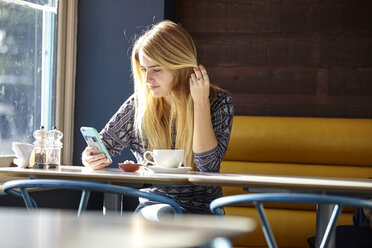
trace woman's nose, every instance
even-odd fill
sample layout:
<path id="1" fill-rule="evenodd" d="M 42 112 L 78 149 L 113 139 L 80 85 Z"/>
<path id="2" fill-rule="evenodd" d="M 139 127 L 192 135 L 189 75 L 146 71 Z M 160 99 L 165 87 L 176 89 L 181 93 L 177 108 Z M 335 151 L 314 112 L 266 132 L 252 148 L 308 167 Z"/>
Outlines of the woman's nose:
<path id="1" fill-rule="evenodd" d="M 151 72 L 147 71 L 145 75 L 145 82 L 147 83 L 151 83 L 153 80 L 153 76 L 152 78 Z"/>

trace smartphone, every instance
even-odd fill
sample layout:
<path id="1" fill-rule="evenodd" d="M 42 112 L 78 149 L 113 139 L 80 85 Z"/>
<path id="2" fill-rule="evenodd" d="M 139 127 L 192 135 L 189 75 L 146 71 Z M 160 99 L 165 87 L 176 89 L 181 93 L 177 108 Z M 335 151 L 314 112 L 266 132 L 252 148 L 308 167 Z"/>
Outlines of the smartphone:
<path id="1" fill-rule="evenodd" d="M 112 160 L 104 144 L 100 138 L 98 133 L 96 129 L 92 127 L 81 127 L 80 130 L 86 142 L 89 147 L 96 147 L 99 149 L 96 151 L 92 153 L 95 154 L 99 154 L 104 153 L 106 156 L 109 162 L 112 163 Z"/>

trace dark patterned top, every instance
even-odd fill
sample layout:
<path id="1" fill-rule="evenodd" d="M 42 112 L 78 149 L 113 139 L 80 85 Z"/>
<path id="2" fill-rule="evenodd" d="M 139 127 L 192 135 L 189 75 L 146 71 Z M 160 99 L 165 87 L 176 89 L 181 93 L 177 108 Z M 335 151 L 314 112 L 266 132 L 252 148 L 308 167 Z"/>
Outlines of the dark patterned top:
<path id="1" fill-rule="evenodd" d="M 211 106 L 211 113 L 213 128 L 218 142 L 218 146 L 208 151 L 201 153 L 193 153 L 194 157 L 194 163 L 197 169 L 202 172 L 219 172 L 221 162 L 226 152 L 230 136 L 234 111 L 232 98 L 225 91 L 219 91 L 216 99 Z M 139 163 L 143 163 L 143 155 L 147 145 L 142 143 L 141 139 L 134 130 L 134 118 L 135 108 L 134 104 L 135 96 L 134 94 L 127 99 L 117 112 L 113 116 L 100 133 L 102 139 L 111 156 L 117 156 L 124 148 L 129 147 Z M 193 212 L 204 211 L 208 211 L 210 201 L 223 195 L 220 187 L 204 186 L 184 186 L 168 185 L 147 189 L 147 191 L 166 196 L 175 200 L 183 207 L 187 210 Z"/>

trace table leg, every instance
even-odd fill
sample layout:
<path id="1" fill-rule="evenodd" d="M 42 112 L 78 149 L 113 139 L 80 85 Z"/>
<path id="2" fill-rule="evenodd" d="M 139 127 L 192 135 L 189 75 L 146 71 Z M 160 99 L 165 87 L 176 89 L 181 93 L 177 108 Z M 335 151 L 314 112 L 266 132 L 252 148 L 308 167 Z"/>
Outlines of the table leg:
<path id="1" fill-rule="evenodd" d="M 335 205 L 333 204 L 317 204 L 316 223 L 316 236 L 315 247 L 319 247 L 321 242 L 321 239 L 324 233 L 328 223 L 331 217 L 331 215 Z M 329 242 L 328 243 L 327 248 L 332 248 L 336 247 L 335 233 L 331 233 L 329 238 Z"/>
<path id="2" fill-rule="evenodd" d="M 109 193 L 104 193 L 103 210 L 103 214 L 105 215 L 110 213 L 118 213 L 122 214 L 122 208 L 123 210 L 122 201 L 122 195 L 115 194 Z"/>

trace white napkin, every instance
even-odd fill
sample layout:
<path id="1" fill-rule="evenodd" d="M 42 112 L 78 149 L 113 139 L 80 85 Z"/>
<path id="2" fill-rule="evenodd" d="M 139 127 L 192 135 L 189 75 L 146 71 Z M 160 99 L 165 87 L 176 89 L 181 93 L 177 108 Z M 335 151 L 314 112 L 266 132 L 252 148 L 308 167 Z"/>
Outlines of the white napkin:
<path id="1" fill-rule="evenodd" d="M 12 149 L 15 153 L 16 154 L 16 158 L 14 158 L 13 163 L 18 165 L 18 167 L 25 168 L 29 165 L 29 159 L 34 147 L 32 144 L 17 142 L 13 142 L 12 145 Z"/>

